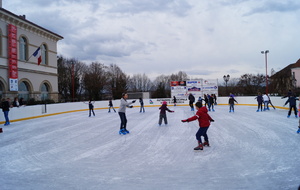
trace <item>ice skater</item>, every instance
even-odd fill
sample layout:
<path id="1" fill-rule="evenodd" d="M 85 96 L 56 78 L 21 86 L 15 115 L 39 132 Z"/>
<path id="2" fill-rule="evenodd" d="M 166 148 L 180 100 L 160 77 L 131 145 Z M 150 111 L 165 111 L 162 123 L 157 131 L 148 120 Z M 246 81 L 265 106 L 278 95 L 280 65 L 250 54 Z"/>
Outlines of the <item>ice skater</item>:
<path id="1" fill-rule="evenodd" d="M 264 107 L 264 111 L 269 110 L 269 104 L 270 100 L 268 95 L 266 93 L 263 95 Z"/>
<path id="2" fill-rule="evenodd" d="M 196 132 L 196 138 L 198 141 L 198 146 L 193 149 L 196 150 L 203 150 L 203 146 L 209 146 L 209 141 L 207 133 L 207 131 L 210 125 L 211 124 L 209 123 L 214 121 L 210 116 L 206 107 L 202 107 L 202 103 L 200 102 L 198 102 L 194 105 L 196 106 L 197 112 L 194 116 L 184 120 L 180 120 L 183 122 L 190 122 L 198 119 L 199 125 L 200 129 L 199 127 L 197 134 Z M 204 143 L 202 144 L 201 136 L 205 137 L 204 138 Z"/>
<path id="3" fill-rule="evenodd" d="M 291 114 L 292 110 L 293 109 L 294 109 L 294 113 L 296 118 L 298 117 L 297 112 L 296 101 L 298 100 L 300 100 L 293 95 L 290 95 L 290 96 L 286 102 L 285 101 L 284 107 L 288 102 L 289 104 L 289 110 L 287 118 L 289 118 Z"/>
<path id="4" fill-rule="evenodd" d="M 7 100 L 4 99 L 2 100 L 1 105 L 2 110 L 4 114 L 5 122 L 4 126 L 10 125 L 10 121 L 8 115 L 9 115 L 10 107 L 12 107 L 10 104 L 10 98 L 5 99 Z"/>
<path id="5" fill-rule="evenodd" d="M 119 134 L 121 135 L 121 134 L 125 135 L 126 134 L 130 132 L 126 129 L 127 122 L 126 113 L 126 107 L 130 108 L 134 108 L 133 107 L 131 104 L 135 103 L 136 100 L 132 100 L 134 101 L 128 103 L 127 101 L 128 95 L 127 93 L 123 93 L 122 96 L 121 100 L 120 101 L 120 106 L 118 110 L 118 115 L 119 113 L 120 119 L 121 121 Z"/>
<path id="6" fill-rule="evenodd" d="M 208 101 L 208 111 L 212 111 L 211 110 L 214 112 L 215 111 L 214 108 L 214 100 L 213 95 L 208 95 L 210 94 L 207 95 Z"/>
<path id="7" fill-rule="evenodd" d="M 191 107 L 191 111 L 194 111 L 194 108 L 193 103 L 195 102 L 195 98 L 192 93 L 190 93 L 188 98 L 189 100 L 189 106 Z"/>
<path id="8" fill-rule="evenodd" d="M 235 102 L 238 103 L 235 99 L 234 97 L 230 97 L 228 102 L 229 106 L 229 112 L 234 112 L 234 108 Z"/>
<path id="9" fill-rule="evenodd" d="M 176 106 L 177 100 L 175 96 L 173 96 L 173 100 L 174 106 Z"/>
<path id="10" fill-rule="evenodd" d="M 89 117 L 91 117 L 91 111 L 95 117 L 94 109 L 94 105 L 92 105 L 96 102 L 94 101 L 89 100 L 89 102 L 88 103 L 84 102 L 84 103 L 89 105 Z"/>
<path id="11" fill-rule="evenodd" d="M 160 127 L 162 123 L 162 119 L 164 119 L 165 126 L 166 125 L 168 124 L 167 120 L 166 111 L 171 112 L 175 112 L 173 111 L 168 109 L 167 104 L 167 103 L 168 102 L 164 101 L 163 100 L 162 105 L 159 109 L 160 109 L 159 120 L 158 124 L 159 124 Z"/>
<path id="12" fill-rule="evenodd" d="M 113 106 L 112 99 L 109 99 L 109 105 L 108 103 L 109 108 L 108 113 L 110 113 L 111 107 L 115 113 L 116 111 Z"/>
<path id="13" fill-rule="evenodd" d="M 141 98 L 139 98 L 140 106 L 140 114 L 142 111 L 145 112 L 143 99 Z"/>
<path id="14" fill-rule="evenodd" d="M 255 112 L 259 112 L 259 110 L 262 111 L 262 107 L 263 99 L 262 95 L 259 91 L 258 94 L 256 98 L 254 99 L 257 99 L 258 107 L 257 111 Z"/>

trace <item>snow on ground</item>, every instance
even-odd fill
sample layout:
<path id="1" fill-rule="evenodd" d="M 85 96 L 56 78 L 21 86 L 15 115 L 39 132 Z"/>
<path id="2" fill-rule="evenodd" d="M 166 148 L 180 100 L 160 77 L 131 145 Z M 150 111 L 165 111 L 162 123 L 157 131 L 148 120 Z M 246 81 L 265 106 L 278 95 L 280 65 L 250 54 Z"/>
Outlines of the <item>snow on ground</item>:
<path id="1" fill-rule="evenodd" d="M 66 190 L 83 189 L 107 189 L 111 190 L 126 189 L 134 190 L 149 189 L 179 189 L 190 190 L 199 189 L 214 190 L 225 189 L 231 190 L 252 189 L 261 190 L 270 189 L 274 190 L 291 189 L 297 189 L 300 183 L 300 134 L 296 133 L 298 121 L 294 116 L 287 118 L 287 110 L 273 110 L 256 113 L 256 107 L 244 106 L 235 106 L 235 113 L 228 113 L 228 106 L 216 106 L 215 111 L 209 113 L 215 120 L 208 131 L 211 146 L 201 151 L 192 150 L 197 145 L 195 134 L 198 128 L 198 122 L 181 123 L 180 119 L 185 119 L 193 114 L 188 107 L 178 106 L 169 108 L 175 113 L 167 113 L 169 125 L 158 126 L 158 107 L 146 108 L 146 113 L 139 113 L 139 108 L 127 109 L 128 128 L 131 133 L 122 137 L 118 133 L 120 122 L 118 113 L 108 113 L 105 109 L 95 111 L 96 116 L 89 118 L 87 112 L 76 112 L 17 122 L 3 128 L 3 132 L 0 136 L 0 182 L 2 190 L 21 189 L 45 190 L 62 189 Z"/>

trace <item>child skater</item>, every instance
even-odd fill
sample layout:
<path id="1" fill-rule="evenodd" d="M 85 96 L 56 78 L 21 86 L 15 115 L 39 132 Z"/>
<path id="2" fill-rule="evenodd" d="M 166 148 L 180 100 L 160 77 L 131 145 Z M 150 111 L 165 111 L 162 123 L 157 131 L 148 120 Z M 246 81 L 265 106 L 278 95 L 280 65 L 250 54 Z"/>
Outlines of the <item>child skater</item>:
<path id="1" fill-rule="evenodd" d="M 109 112 L 108 110 L 109 114 L 110 112 L 111 107 L 114 111 L 115 113 L 116 111 L 113 106 L 112 99 L 109 100 L 109 106 L 108 104 L 109 108 Z"/>
<path id="2" fill-rule="evenodd" d="M 136 100 L 132 100 L 134 101 L 128 103 L 127 100 L 128 96 L 127 93 L 123 93 L 122 96 L 120 106 L 118 112 L 121 121 L 119 135 L 124 134 L 124 135 L 130 132 L 126 129 L 127 122 L 126 113 L 125 115 L 126 111 L 126 107 L 130 108 L 134 108 L 133 107 L 131 104 L 135 103 Z"/>
<path id="3" fill-rule="evenodd" d="M 93 103 L 90 99 L 88 103 L 85 103 L 84 101 L 84 103 L 89 105 L 89 117 L 91 117 L 91 111 L 95 117 L 94 109 L 94 105 L 92 105 L 96 102 L 94 100 Z"/>
<path id="4" fill-rule="evenodd" d="M 200 128 L 196 134 L 196 138 L 198 141 L 198 146 L 193 149 L 195 150 L 203 150 L 203 146 L 209 146 L 208 136 L 207 135 L 207 131 L 210 125 L 210 122 L 214 122 L 214 121 L 210 116 L 206 107 L 202 107 L 202 103 L 200 102 L 198 102 L 195 104 L 197 112 L 195 116 L 189 118 L 184 120 L 180 120 L 183 122 L 190 122 L 198 119 L 199 125 Z M 203 136 L 205 141 L 204 142 L 202 145 L 201 135 L 202 136 Z"/>
<path id="5" fill-rule="evenodd" d="M 233 98 L 235 97 L 230 97 L 228 103 L 230 107 L 229 110 L 229 112 L 234 112 L 234 102 L 239 103 Z"/>
<path id="6" fill-rule="evenodd" d="M 171 112 L 175 112 L 173 111 L 168 109 L 167 106 L 167 102 L 165 101 L 163 101 L 162 106 L 158 109 L 160 109 L 159 121 L 159 125 L 160 127 L 162 123 L 162 119 L 164 119 L 165 126 L 166 125 L 168 124 L 167 120 L 166 111 Z"/>

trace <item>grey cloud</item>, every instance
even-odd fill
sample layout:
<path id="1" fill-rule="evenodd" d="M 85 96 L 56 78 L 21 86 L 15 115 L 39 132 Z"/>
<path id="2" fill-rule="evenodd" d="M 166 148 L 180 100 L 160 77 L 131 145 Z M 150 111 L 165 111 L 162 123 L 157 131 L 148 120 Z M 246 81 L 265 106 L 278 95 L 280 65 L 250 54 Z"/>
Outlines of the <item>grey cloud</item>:
<path id="1" fill-rule="evenodd" d="M 267 1 L 267 2 L 262 5 L 263 6 L 257 7 L 255 8 L 248 12 L 249 13 L 244 14 L 244 16 L 249 16 L 255 14 L 263 13 L 276 12 L 291 12 L 295 11 L 300 10 L 300 2 L 290 1 L 283 1 L 275 2 Z"/>
<path id="2" fill-rule="evenodd" d="M 122 57 L 129 56 L 134 53 L 139 52 L 143 52 L 147 48 L 145 44 L 141 42 L 131 39 L 125 35 L 121 33 L 117 34 L 95 34 L 86 36 L 82 38 L 76 39 L 72 39 L 72 44 L 75 44 L 76 48 L 72 51 L 76 51 L 78 56 L 83 59 L 88 60 L 97 60 L 97 56 L 105 56 L 117 58 L 118 57 Z"/>
<path id="3" fill-rule="evenodd" d="M 168 12 L 178 16 L 185 16 L 187 13 L 192 7 L 187 1 L 183 0 L 158 0 L 154 1 L 138 0 L 131 0 L 127 1 L 118 1 L 120 2 L 113 5 L 109 10 L 109 12 L 115 13 L 130 14 L 137 14 L 145 12 Z"/>

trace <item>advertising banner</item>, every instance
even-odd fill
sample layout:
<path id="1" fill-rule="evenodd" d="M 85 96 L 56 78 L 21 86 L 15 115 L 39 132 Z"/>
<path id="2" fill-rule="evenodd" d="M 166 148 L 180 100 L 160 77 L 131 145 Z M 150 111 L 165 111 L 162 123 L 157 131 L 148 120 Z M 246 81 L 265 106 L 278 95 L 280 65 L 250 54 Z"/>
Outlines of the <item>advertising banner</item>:
<path id="1" fill-rule="evenodd" d="M 9 87 L 10 91 L 18 91 L 18 71 L 17 50 L 17 27 L 11 24 L 9 24 L 8 27 L 8 53 L 9 71 Z"/>

